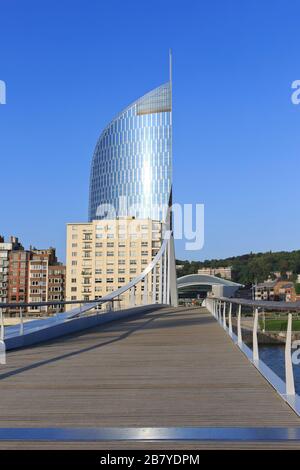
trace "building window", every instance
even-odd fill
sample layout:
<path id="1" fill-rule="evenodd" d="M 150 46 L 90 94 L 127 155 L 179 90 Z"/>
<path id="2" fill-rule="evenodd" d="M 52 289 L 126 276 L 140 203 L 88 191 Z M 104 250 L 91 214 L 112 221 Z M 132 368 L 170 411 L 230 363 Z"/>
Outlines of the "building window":
<path id="1" fill-rule="evenodd" d="M 92 234 L 86 234 L 88 233 L 84 234 L 83 235 L 83 239 L 86 241 L 91 241 L 92 239 Z"/>

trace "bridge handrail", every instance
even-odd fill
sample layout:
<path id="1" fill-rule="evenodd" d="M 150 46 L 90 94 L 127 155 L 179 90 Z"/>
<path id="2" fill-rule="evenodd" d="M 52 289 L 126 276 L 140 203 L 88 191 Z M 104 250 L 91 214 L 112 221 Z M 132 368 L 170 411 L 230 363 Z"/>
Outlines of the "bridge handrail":
<path id="1" fill-rule="evenodd" d="M 156 278 L 156 267 L 160 261 L 159 290 L 159 296 L 158 303 L 165 304 L 171 304 L 177 307 L 176 271 L 174 249 L 174 242 L 171 230 L 166 230 L 162 244 L 159 250 L 153 259 L 141 273 L 125 285 L 99 299 L 84 301 L 77 300 L 71 301 L 55 301 L 41 302 L 19 303 L 0 303 L 0 341 L 4 341 L 5 337 L 5 331 L 3 313 L 3 309 L 11 307 L 20 309 L 20 335 L 24 335 L 23 308 L 30 307 L 76 304 L 81 307 L 75 308 L 66 313 L 62 321 L 70 320 L 76 317 L 82 316 L 91 310 L 105 303 L 112 303 L 119 300 L 119 296 L 131 289 L 131 306 L 135 306 L 135 288 L 137 284 L 144 280 L 143 304 L 148 305 L 148 291 L 147 280 L 148 274 L 153 271 L 152 288 L 152 303 L 157 303 Z"/>
<path id="2" fill-rule="evenodd" d="M 5 303 L 1 302 L 0 305 L 0 309 L 15 308 L 22 308 L 33 307 L 54 306 L 69 305 L 73 305 L 93 303 L 98 303 L 102 300 L 100 299 L 87 300 L 81 299 L 77 299 L 79 300 L 68 300 L 70 301 L 64 300 L 43 301 L 39 302 L 21 302 Z M 116 301 L 119 299 L 114 299 L 112 300 Z"/>
<path id="3" fill-rule="evenodd" d="M 205 299 L 204 304 L 208 310 L 222 326 L 232 339 L 259 371 L 271 384 L 281 396 L 293 409 L 300 417 L 300 398 L 295 391 L 295 383 L 293 366 L 291 348 L 292 350 L 292 321 L 293 315 L 290 310 L 300 310 L 300 303 L 284 302 L 262 301 L 234 298 L 209 296 Z M 287 312 L 287 328 L 285 342 L 285 382 L 282 387 L 282 380 L 259 359 L 258 334 L 258 319 L 260 314 L 264 313 L 265 310 L 281 310 Z M 242 328 L 241 324 L 242 310 L 244 306 L 253 308 L 252 351 L 248 347 L 243 341 L 242 336 Z M 237 316 L 237 334 L 233 333 L 232 316 L 233 318 L 232 306 L 237 304 L 236 318 Z M 258 309 L 262 309 L 261 313 Z"/>
<path id="4" fill-rule="evenodd" d="M 257 300 L 245 299 L 241 298 L 237 298 L 219 297 L 212 296 L 208 298 L 211 298 L 222 301 L 229 302 L 233 304 L 268 310 L 290 311 L 300 311 L 300 301 L 294 302 L 275 301 Z"/>

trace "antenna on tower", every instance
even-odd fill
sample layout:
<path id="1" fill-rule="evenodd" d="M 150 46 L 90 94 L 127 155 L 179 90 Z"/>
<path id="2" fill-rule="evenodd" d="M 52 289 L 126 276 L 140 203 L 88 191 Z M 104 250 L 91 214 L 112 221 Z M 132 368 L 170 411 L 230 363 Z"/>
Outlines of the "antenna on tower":
<path id="1" fill-rule="evenodd" d="M 173 147 L 172 142 L 172 51 L 170 47 L 169 52 L 169 80 L 170 100 L 170 115 L 171 133 L 170 148 L 171 158 L 171 162 L 172 160 L 172 156 L 173 152 L 172 147 Z M 169 228 L 169 230 L 172 230 L 173 224 L 173 214 L 171 210 L 172 204 L 172 182 L 171 184 L 169 200 L 169 208 L 167 218 L 167 225 Z"/>
<path id="2" fill-rule="evenodd" d="M 170 47 L 169 52 L 169 78 L 170 94 L 170 98 L 171 112 L 172 114 L 172 51 Z"/>
<path id="3" fill-rule="evenodd" d="M 169 77 L 170 83 L 172 86 L 172 51 L 170 47 L 169 52 Z"/>

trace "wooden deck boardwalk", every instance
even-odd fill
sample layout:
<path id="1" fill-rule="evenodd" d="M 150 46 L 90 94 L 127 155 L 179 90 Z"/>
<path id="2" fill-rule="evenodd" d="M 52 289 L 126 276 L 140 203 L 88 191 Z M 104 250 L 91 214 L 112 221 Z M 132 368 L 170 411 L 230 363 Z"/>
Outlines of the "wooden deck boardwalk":
<path id="1" fill-rule="evenodd" d="M 0 366 L 0 405 L 1 427 L 115 427 L 119 426 L 148 427 L 194 426 L 205 427 L 267 427 L 300 426 L 300 420 L 232 342 L 214 318 L 204 308 L 164 308 L 157 311 L 119 321 L 30 348 L 9 352 L 7 366 Z M 19 444 L 1 442 L 0 448 L 21 448 Z M 108 448 L 108 443 L 96 443 L 95 448 Z M 133 444 L 123 444 L 123 448 L 132 448 Z M 188 449 L 187 442 L 177 446 Z M 72 448 L 80 448 L 78 444 L 72 443 Z M 118 442 L 111 447 L 122 448 Z M 39 443 L 35 446 L 41 448 L 47 446 Z M 67 444 L 55 444 L 61 449 Z M 35 447 L 31 442 L 27 448 Z M 85 443 L 85 448 L 92 447 Z M 201 447 L 195 443 L 194 448 Z M 137 448 L 145 445 L 137 444 Z"/>

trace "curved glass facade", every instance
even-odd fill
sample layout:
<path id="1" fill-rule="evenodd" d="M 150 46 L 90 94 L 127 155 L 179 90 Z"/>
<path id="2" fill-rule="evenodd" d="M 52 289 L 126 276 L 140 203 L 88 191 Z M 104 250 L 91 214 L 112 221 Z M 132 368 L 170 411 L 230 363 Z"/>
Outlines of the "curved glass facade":
<path id="1" fill-rule="evenodd" d="M 95 148 L 91 169 L 89 203 L 89 220 L 127 216 L 133 216 L 137 218 L 149 218 L 155 220 L 165 220 L 167 207 L 170 201 L 172 161 L 172 113 L 171 84 L 168 82 L 146 94 L 128 107 L 112 120 L 102 133 Z"/>

